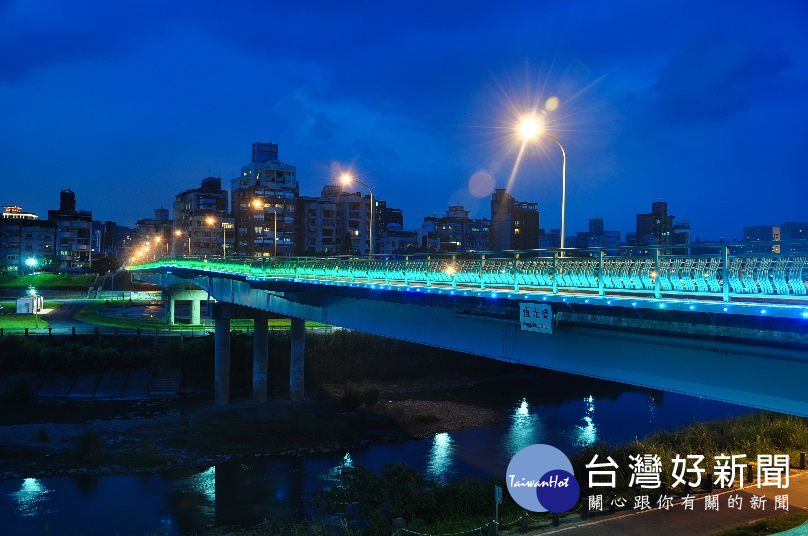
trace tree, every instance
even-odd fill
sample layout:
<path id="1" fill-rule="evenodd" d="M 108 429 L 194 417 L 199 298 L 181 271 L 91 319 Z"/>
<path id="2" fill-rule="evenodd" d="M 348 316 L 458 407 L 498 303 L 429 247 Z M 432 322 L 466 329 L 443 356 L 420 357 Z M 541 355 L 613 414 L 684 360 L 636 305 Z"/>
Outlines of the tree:
<path id="1" fill-rule="evenodd" d="M 121 267 L 122 264 L 116 256 L 112 255 L 108 255 L 97 258 L 92 262 L 91 271 L 96 273 L 103 274 L 109 271 L 114 271 Z"/>

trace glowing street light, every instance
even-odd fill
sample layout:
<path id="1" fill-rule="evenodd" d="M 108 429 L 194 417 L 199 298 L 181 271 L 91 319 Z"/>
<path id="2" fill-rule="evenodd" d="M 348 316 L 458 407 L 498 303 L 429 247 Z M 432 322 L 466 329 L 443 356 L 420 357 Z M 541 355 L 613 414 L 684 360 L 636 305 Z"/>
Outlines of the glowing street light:
<path id="1" fill-rule="evenodd" d="M 29 294 L 33 297 L 34 301 L 33 306 L 35 314 L 35 328 L 39 329 L 38 326 L 39 299 L 36 293 L 35 287 L 29 286 L 28 290 Z"/>
<path id="2" fill-rule="evenodd" d="M 191 230 L 187 231 L 188 243 L 188 256 L 191 256 L 191 235 L 190 231 Z M 185 234 L 182 230 L 176 230 L 174 234 L 178 237 L 184 236 L 182 235 Z"/>
<path id="3" fill-rule="evenodd" d="M 369 239 L 370 245 L 369 252 L 369 256 L 373 255 L 374 246 L 373 239 L 373 226 L 375 217 L 374 196 L 371 188 L 366 184 L 354 178 L 349 173 L 343 173 L 340 178 L 341 182 L 345 185 L 347 185 L 354 182 L 367 188 L 370 193 L 370 200 L 371 210 L 369 228 Z"/>
<path id="4" fill-rule="evenodd" d="M 272 207 L 273 219 L 273 256 L 277 258 L 277 207 Z M 256 210 L 264 210 L 266 207 L 264 202 L 258 199 L 255 199 L 252 204 Z M 262 222 L 262 246 L 261 250 L 262 254 L 262 258 L 264 255 L 264 245 L 263 232 L 264 226 Z"/>
<path id="5" fill-rule="evenodd" d="M 535 140 L 542 135 L 549 138 L 557 144 L 561 150 L 563 159 L 562 166 L 562 197 L 561 220 L 561 235 L 560 239 L 561 255 L 563 256 L 565 237 L 565 215 L 566 193 L 566 152 L 559 140 L 545 131 L 543 123 L 533 113 L 522 118 L 518 126 L 518 131 L 525 143 Z"/>
<path id="6" fill-rule="evenodd" d="M 226 258 L 226 222 L 221 222 L 222 229 L 223 233 L 223 239 L 222 248 L 223 258 Z M 206 218 L 206 222 L 209 226 L 213 226 L 217 221 L 212 217 Z"/>

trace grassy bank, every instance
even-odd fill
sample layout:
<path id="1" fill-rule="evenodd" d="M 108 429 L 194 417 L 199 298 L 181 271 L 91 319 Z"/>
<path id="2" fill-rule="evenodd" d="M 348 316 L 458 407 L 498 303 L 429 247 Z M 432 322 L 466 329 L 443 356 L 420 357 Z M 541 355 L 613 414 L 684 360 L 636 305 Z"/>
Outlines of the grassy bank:
<path id="1" fill-rule="evenodd" d="M 32 286 L 38 289 L 57 289 L 72 290 L 76 289 L 85 290 L 94 283 L 96 277 L 95 274 L 85 275 L 61 274 L 51 274 L 46 274 L 29 275 L 7 274 L 0 274 L 0 289 L 13 289 L 26 288 Z"/>
<path id="2" fill-rule="evenodd" d="M 762 520 L 717 533 L 712 536 L 759 536 L 776 534 L 799 526 L 808 521 L 808 513 L 795 513 Z"/>
<path id="3" fill-rule="evenodd" d="M 146 367 L 150 363 L 152 341 L 147 339 L 136 340 L 131 337 L 127 338 L 101 337 L 78 337 L 71 340 L 52 340 L 48 337 L 26 337 L 18 335 L 0 337 L 0 373 L 10 374 L 29 372 L 56 372 L 73 374 Z"/>
<path id="4" fill-rule="evenodd" d="M 139 316 L 113 316 L 103 313 L 103 309 L 127 309 L 135 307 L 143 307 L 145 302 L 131 301 L 98 301 L 87 305 L 75 315 L 74 319 L 99 326 L 116 327 L 123 329 L 174 330 L 187 330 L 193 326 L 189 324 L 177 324 L 170 326 L 165 324 L 162 315 L 150 318 Z M 231 323 L 231 329 L 238 330 L 253 330 L 253 319 L 233 319 Z M 270 329 L 288 329 L 291 321 L 287 319 L 272 319 L 268 320 Z M 328 327 L 328 325 L 306 321 L 306 327 Z M 210 320 L 205 321 L 210 324 Z M 199 327 L 203 325 L 195 325 Z"/>

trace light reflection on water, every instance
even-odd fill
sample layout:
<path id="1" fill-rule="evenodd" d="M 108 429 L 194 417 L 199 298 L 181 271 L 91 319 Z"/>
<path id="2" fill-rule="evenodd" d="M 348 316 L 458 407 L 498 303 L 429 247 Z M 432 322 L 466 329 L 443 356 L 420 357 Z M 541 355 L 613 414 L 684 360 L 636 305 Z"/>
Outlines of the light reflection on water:
<path id="1" fill-rule="evenodd" d="M 212 466 L 206 470 L 196 474 L 189 478 L 189 486 L 195 491 L 203 495 L 209 500 L 211 504 L 215 504 L 216 498 L 216 466 Z"/>
<path id="2" fill-rule="evenodd" d="M 454 442 L 449 434 L 444 432 L 435 434 L 431 448 L 429 452 L 426 469 L 426 477 L 440 483 L 445 483 L 453 477 L 454 453 L 455 446 Z"/>
<path id="3" fill-rule="evenodd" d="M 576 448 L 585 448 L 597 442 L 598 438 L 598 429 L 594 419 L 595 409 L 595 398 L 591 395 L 584 399 L 585 406 L 583 418 L 581 418 L 582 424 L 575 426 L 573 443 Z"/>
<path id="4" fill-rule="evenodd" d="M 46 507 L 48 498 L 47 495 L 50 491 L 44 485 L 41 481 L 35 478 L 27 478 L 23 480 L 19 491 L 9 494 L 16 500 L 20 514 L 25 517 L 34 516 L 50 513 Z"/>
<path id="5" fill-rule="evenodd" d="M 509 383 L 499 390 L 490 385 L 472 393 L 477 404 L 500 411 L 504 422 L 487 427 L 436 434 L 425 439 L 371 446 L 345 453 L 284 457 L 264 457 L 223 464 L 200 471 L 180 471 L 146 475 L 115 475 L 95 477 L 91 487 L 76 477 L 0 481 L 0 534 L 42 534 L 45 522 L 53 533 L 70 533 L 71 528 L 82 524 L 85 535 L 106 536 L 109 526 L 126 527 L 120 534 L 155 534 L 176 536 L 207 531 L 213 526 L 258 524 L 264 519 L 287 519 L 307 510 L 306 502 L 337 482 L 347 468 L 359 466 L 378 472 L 387 462 L 405 462 L 426 477 L 442 483 L 465 477 L 488 478 L 502 475 L 512 455 L 535 442 L 553 445 L 570 454 L 592 443 L 620 444 L 659 429 L 691 424 L 692 419 L 705 420 L 750 412 L 747 408 L 667 393 L 622 392 L 616 396 L 587 389 L 576 392 L 562 402 L 550 403 L 546 392 L 532 384 L 515 388 Z M 96 524 L 85 526 L 87 513 L 91 512 Z M 494 392 L 492 401 L 482 397 Z"/>
<path id="6" fill-rule="evenodd" d="M 546 442 L 542 440 L 546 435 L 546 427 L 537 413 L 531 414 L 526 398 L 522 398 L 512 414 L 510 426 L 505 437 L 505 450 L 510 458 L 523 448 L 533 444 Z"/>
<path id="7" fill-rule="evenodd" d="M 344 471 L 353 467 L 354 465 L 353 460 L 350 453 L 345 453 L 340 463 L 330 469 L 326 473 L 322 473 L 320 476 L 324 481 L 329 482 L 337 483 L 341 482 L 342 475 Z"/>

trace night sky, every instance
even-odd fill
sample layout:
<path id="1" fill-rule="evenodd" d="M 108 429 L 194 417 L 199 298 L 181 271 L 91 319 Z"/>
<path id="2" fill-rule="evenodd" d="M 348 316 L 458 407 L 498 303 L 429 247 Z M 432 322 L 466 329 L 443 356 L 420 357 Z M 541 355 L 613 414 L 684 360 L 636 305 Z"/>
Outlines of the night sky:
<path id="1" fill-rule="evenodd" d="M 666 200 L 673 215 L 691 221 L 694 239 L 741 238 L 744 226 L 808 220 L 805 198 L 808 149 L 808 5 L 804 0 L 757 2 L 624 1 L 594 2 L 266 2 L 214 2 L 0 1 L 0 204 L 18 204 L 45 217 L 48 208 L 57 208 L 59 189 L 74 189 L 80 209 L 93 210 L 95 218 L 130 225 L 162 206 L 170 209 L 175 193 L 198 185 L 207 175 L 221 176 L 226 187 L 249 160 L 252 141 L 278 142 L 282 161 L 297 166 L 301 195 L 314 195 L 344 168 L 349 168 L 391 206 L 403 208 L 406 228 L 418 227 L 424 216 L 444 213 L 450 204 L 464 204 L 474 216 L 490 216 L 490 184 L 507 185 L 521 142 L 512 134 L 517 112 L 535 109 L 547 119 L 549 132 L 563 142 L 568 154 L 567 231 L 586 230 L 589 217 L 604 217 L 607 230 L 634 231 L 636 212 L 650 212 L 651 201 Z M 518 200 L 539 202 L 542 228 L 560 227 L 561 152 L 548 138 L 527 150 L 511 184 Z"/>

